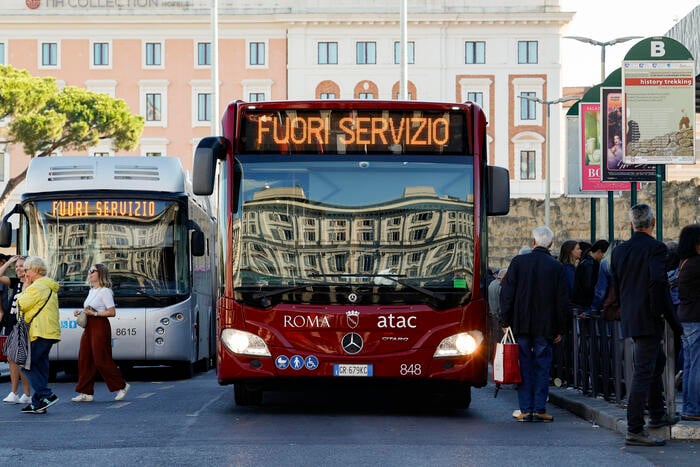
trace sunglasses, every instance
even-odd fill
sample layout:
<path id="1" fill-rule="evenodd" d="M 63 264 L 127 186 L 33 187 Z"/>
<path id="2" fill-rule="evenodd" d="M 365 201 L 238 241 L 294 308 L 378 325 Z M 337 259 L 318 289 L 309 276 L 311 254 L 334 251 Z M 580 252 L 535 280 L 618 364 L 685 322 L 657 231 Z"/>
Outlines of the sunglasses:
<path id="1" fill-rule="evenodd" d="M 95 268 L 90 268 L 92 269 L 89 269 L 88 273 L 91 274 L 97 271 Z"/>

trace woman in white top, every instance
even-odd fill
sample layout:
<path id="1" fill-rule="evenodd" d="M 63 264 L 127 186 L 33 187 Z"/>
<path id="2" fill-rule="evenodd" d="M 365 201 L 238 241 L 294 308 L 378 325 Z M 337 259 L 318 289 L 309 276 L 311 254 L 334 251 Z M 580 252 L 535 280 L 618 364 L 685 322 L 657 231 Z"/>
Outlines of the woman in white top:
<path id="1" fill-rule="evenodd" d="M 92 402 L 94 398 L 94 385 L 98 371 L 111 392 L 118 391 L 114 400 L 123 400 L 131 386 L 123 379 L 121 372 L 112 358 L 111 337 L 111 326 L 108 318 L 116 315 L 115 305 L 108 268 L 104 265 L 99 263 L 91 267 L 88 273 L 88 281 L 91 288 L 85 301 L 83 310 L 76 310 L 73 315 L 78 316 L 82 311 L 88 315 L 87 325 L 84 330 L 81 338 L 78 359 L 78 381 L 76 385 L 77 396 L 72 398 L 72 402 Z"/>

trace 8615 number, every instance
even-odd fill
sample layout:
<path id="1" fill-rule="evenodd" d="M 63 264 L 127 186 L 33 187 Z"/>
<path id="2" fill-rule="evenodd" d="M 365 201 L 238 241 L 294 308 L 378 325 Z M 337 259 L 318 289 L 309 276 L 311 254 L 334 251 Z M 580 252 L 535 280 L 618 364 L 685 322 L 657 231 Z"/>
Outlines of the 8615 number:
<path id="1" fill-rule="evenodd" d="M 116 328 L 115 331 L 115 335 L 118 336 L 136 336 L 137 332 L 137 328 Z"/>

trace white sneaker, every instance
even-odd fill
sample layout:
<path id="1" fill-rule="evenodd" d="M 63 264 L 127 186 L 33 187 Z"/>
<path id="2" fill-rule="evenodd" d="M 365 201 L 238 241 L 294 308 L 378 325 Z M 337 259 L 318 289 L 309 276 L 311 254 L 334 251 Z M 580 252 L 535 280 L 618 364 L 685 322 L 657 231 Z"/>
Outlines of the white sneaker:
<path id="1" fill-rule="evenodd" d="M 71 401 L 76 402 L 91 402 L 94 400 L 94 396 L 92 395 L 80 393 L 76 396 L 72 398 L 71 397 Z"/>
<path id="2" fill-rule="evenodd" d="M 14 392 L 10 392 L 3 400 L 3 402 L 8 403 L 20 404 L 20 397 L 16 394 Z"/>
<path id="3" fill-rule="evenodd" d="M 124 388 L 119 390 L 116 395 L 114 400 L 119 401 L 125 398 L 130 388 L 130 384 L 126 383 L 125 387 Z"/>
<path id="4" fill-rule="evenodd" d="M 23 395 L 19 398 L 19 402 L 17 403 L 24 404 L 28 404 L 32 402 L 32 397 L 25 394 L 21 394 Z"/>

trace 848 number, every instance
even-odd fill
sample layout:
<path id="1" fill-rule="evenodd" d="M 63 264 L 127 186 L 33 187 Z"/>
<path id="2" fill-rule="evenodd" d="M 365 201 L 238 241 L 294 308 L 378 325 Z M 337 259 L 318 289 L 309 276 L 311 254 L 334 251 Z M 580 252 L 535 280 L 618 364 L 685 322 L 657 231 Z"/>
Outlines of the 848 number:
<path id="1" fill-rule="evenodd" d="M 422 369 L 421 364 L 400 364 L 400 374 L 403 376 L 409 375 L 413 375 L 417 376 L 422 374 Z"/>

